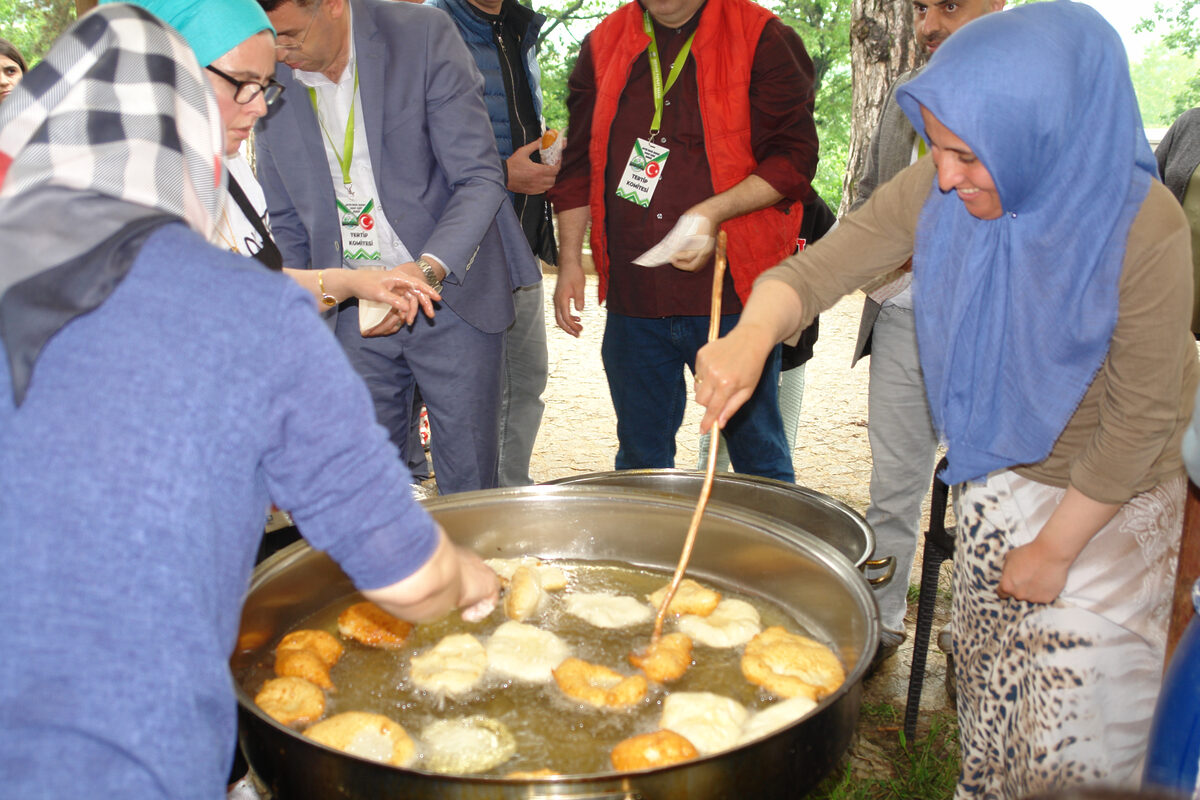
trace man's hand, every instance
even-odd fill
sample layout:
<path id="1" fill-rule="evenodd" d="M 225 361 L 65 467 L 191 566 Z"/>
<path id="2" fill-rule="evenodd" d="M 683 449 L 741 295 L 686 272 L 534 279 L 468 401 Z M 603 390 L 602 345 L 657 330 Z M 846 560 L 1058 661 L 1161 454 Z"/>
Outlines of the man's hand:
<path id="1" fill-rule="evenodd" d="M 382 321 L 368 330 L 361 332 L 361 336 L 365 338 L 387 336 L 397 333 L 406 323 L 402 314 L 393 307 L 387 313 Z M 414 302 L 413 306 L 415 318 L 415 311 L 416 305 Z"/>
<path id="2" fill-rule="evenodd" d="M 563 261 L 559 265 L 554 297 L 555 316 L 558 326 L 567 333 L 578 338 L 583 328 L 580 317 L 572 312 L 571 304 L 573 303 L 575 311 L 580 312 L 584 309 L 586 281 L 582 265 L 569 265 Z"/>
<path id="3" fill-rule="evenodd" d="M 413 323 L 419 310 L 432 319 L 436 313 L 432 303 L 441 300 L 441 296 L 429 285 L 420 269 L 412 261 L 389 270 L 349 270 L 346 279 L 347 293 L 360 299 L 379 301 L 391 305 L 396 317 L 390 312 L 384 322 L 364 334 L 368 336 L 388 335 L 399 330 L 400 324 L 408 325 Z M 393 329 L 386 329 L 389 324 Z"/>
<path id="4" fill-rule="evenodd" d="M 508 176 L 507 189 L 515 193 L 529 195 L 543 194 L 553 186 L 561 165 L 551 166 L 532 161 L 531 155 L 540 148 L 540 138 L 518 149 L 507 159 L 506 164 Z"/>
<path id="5" fill-rule="evenodd" d="M 710 256 L 715 248 L 717 223 L 707 215 L 698 211 L 699 205 L 684 213 L 695 217 L 699 222 L 699 227 L 695 230 L 694 237 L 704 236 L 703 244 L 697 248 L 678 251 L 669 258 L 672 266 L 683 271 L 694 272 L 703 268 L 708 262 Z"/>

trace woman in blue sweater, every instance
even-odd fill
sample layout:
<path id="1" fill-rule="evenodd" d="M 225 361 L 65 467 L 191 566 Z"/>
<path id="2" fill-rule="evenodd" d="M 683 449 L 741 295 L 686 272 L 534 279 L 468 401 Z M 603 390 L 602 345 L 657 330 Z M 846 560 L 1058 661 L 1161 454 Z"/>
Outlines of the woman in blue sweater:
<path id="1" fill-rule="evenodd" d="M 212 92 L 185 40 L 137 7 L 111 4 L 80 18 L 0 108 L 0 326 L 0 653 L 0 767 L 6 797 L 223 798 L 234 746 L 236 706 L 228 666 L 267 501 L 291 509 L 311 543 L 337 560 L 368 598 L 409 620 L 433 619 L 458 606 L 478 614 L 497 598 L 496 578 L 475 555 L 457 548 L 411 499 L 407 475 L 375 418 L 367 392 L 314 310 L 311 296 L 285 277 L 206 243 L 220 210 L 222 130 Z"/>

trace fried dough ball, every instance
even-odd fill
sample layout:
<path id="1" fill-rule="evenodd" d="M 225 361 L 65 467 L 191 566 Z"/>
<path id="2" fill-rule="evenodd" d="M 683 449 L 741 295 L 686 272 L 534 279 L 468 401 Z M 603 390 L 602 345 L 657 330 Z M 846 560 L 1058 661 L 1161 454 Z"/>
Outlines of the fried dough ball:
<path id="1" fill-rule="evenodd" d="M 542 588 L 547 591 L 557 591 L 566 588 L 568 582 L 566 572 L 560 567 L 530 556 L 525 556 L 520 558 L 498 559 L 487 559 L 484 563 L 499 575 L 502 586 L 507 586 L 517 568 L 524 566 L 530 567 L 536 571 L 541 581 Z"/>
<path id="2" fill-rule="evenodd" d="M 311 629 L 301 629 L 288 634 L 279 643 L 276 648 L 276 656 L 282 650 L 296 649 L 309 650 L 316 654 L 330 669 L 337 663 L 344 651 L 344 647 L 333 635 L 326 631 Z"/>
<path id="3" fill-rule="evenodd" d="M 265 713 L 283 725 L 291 725 L 310 722 L 319 718 L 323 715 L 325 707 L 325 695 L 319 687 L 302 678 L 289 676 L 267 680 L 255 697 L 254 702 Z"/>
<path id="4" fill-rule="evenodd" d="M 817 702 L 832 693 L 844 682 L 845 676 L 842 665 L 830 648 L 808 637 L 790 633 L 781 627 L 775 625 L 755 636 L 746 646 L 741 663 L 742 674 L 751 682 L 782 698 L 790 698 L 801 694 Z"/>
<path id="5" fill-rule="evenodd" d="M 705 617 L 689 614 L 680 617 L 677 623 L 678 630 L 686 634 L 696 642 L 715 648 L 731 648 L 745 644 L 762 630 L 759 612 L 749 603 L 738 599 L 728 598 L 720 601 L 712 613 Z"/>
<path id="6" fill-rule="evenodd" d="M 504 610 L 507 617 L 512 620 L 523 621 L 536 611 L 544 595 L 539 574 L 537 570 L 528 566 L 520 566 L 515 570 L 506 590 L 504 600 Z"/>
<path id="7" fill-rule="evenodd" d="M 666 730 L 659 730 L 654 732 L 631 737 L 621 741 L 612 750 L 610 758 L 615 769 L 623 772 L 665 766 L 690 760 L 696 758 L 699 754 L 695 747 L 686 738 L 675 732 Z"/>
<path id="8" fill-rule="evenodd" d="M 749 716 L 747 709 L 735 700 L 709 692 L 676 692 L 667 696 L 663 703 L 663 710 L 659 724 L 662 729 L 674 731 L 692 743 L 701 755 L 707 755 L 725 750 L 736 745 L 740 738 L 743 726 Z"/>
<path id="9" fill-rule="evenodd" d="M 634 705 L 644 699 L 647 689 L 647 682 L 643 675 L 626 676 L 601 665 L 589 663 L 578 658 L 571 657 L 564 660 L 553 672 L 554 679 L 564 694 L 598 708 L 619 709 Z"/>
<path id="10" fill-rule="evenodd" d="M 516 753 L 516 740 L 506 726 L 497 720 L 481 716 L 472 716 L 467 718 L 438 720 L 423 728 L 421 735 L 423 745 L 422 766 L 431 771 L 446 774 L 461 775 L 485 772 L 509 760 Z"/>
<path id="11" fill-rule="evenodd" d="M 369 646 L 390 649 L 398 648 L 404 644 L 413 629 L 413 625 L 390 614 L 371 602 L 361 602 L 350 606 L 338 616 L 338 630 L 341 635 Z"/>
<path id="12" fill-rule="evenodd" d="M 667 683 L 680 679 L 691 665 L 692 641 L 686 634 L 674 632 L 660 637 L 657 643 L 651 644 L 644 651 L 631 653 L 629 657 L 630 663 L 644 672 L 650 679 L 660 683 Z"/>
<path id="13" fill-rule="evenodd" d="M 683 578 L 671 602 L 668 613 L 673 615 L 692 614 L 703 617 L 713 613 L 721 599 L 721 594 L 705 587 L 690 578 Z M 646 597 L 657 611 L 660 607 L 670 586 L 669 583 Z"/>
<path id="14" fill-rule="evenodd" d="M 552 680 L 552 670 L 571 655 L 569 646 L 555 634 L 525 623 L 507 621 L 499 626 L 490 637 L 486 646 L 489 670 L 504 677 L 530 683 L 545 683 Z"/>
<path id="15" fill-rule="evenodd" d="M 420 689 L 431 692 L 456 697 L 467 693 L 480 683 L 486 670 L 488 661 L 484 647 L 473 635 L 464 633 L 448 635 L 427 651 L 412 657 L 410 675 L 413 682 Z"/>
<path id="16" fill-rule="evenodd" d="M 275 674 L 281 677 L 293 677 L 302 678 L 324 689 L 331 690 L 335 688 L 330 676 L 329 667 L 315 651 L 304 649 L 286 649 L 277 651 L 274 666 Z"/>
<path id="17" fill-rule="evenodd" d="M 617 629 L 630 627 L 645 623 L 653 619 L 653 611 L 647 606 L 633 597 L 606 593 L 574 593 L 567 596 L 564 607 L 565 611 L 597 627 L 608 629 Z"/>
<path id="18" fill-rule="evenodd" d="M 799 695 L 774 704 L 753 715 L 743 726 L 739 740 L 739 744 L 751 741 L 788 726 L 805 716 L 816 707 L 817 702 L 803 695 Z"/>
<path id="19" fill-rule="evenodd" d="M 313 725 L 304 731 L 305 736 L 323 745 L 357 756 L 401 767 L 409 766 L 415 758 L 415 744 L 402 726 L 385 716 L 366 712 L 345 712 Z"/>

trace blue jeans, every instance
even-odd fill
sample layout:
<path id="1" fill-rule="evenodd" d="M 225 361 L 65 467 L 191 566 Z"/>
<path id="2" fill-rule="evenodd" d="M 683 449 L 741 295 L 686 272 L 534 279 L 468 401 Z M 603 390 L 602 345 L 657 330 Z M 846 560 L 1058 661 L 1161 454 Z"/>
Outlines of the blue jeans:
<path id="1" fill-rule="evenodd" d="M 683 369 L 685 365 L 694 372 L 696 353 L 707 341 L 708 318 L 704 316 L 680 316 L 664 318 L 635 318 L 608 312 L 602 347 L 602 356 L 617 419 L 618 448 L 615 469 L 670 468 L 675 466 L 675 438 L 683 419 L 687 400 Z M 778 407 L 778 387 L 782 348 L 776 346 L 768 358 L 755 392 L 724 428 L 731 460 L 735 472 L 794 482 L 794 470 Z M 721 322 L 722 336 L 734 327 L 740 315 L 723 315 Z"/>

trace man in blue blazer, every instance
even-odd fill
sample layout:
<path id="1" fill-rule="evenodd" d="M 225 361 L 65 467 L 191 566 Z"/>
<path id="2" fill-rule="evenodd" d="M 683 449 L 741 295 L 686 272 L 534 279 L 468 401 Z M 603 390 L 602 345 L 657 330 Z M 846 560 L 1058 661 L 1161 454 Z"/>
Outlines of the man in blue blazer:
<path id="1" fill-rule="evenodd" d="M 277 242 L 287 266 L 312 268 L 396 268 L 409 277 L 427 282 L 442 294 L 435 315 L 383 338 L 361 336 L 359 316 L 370 310 L 328 295 L 336 335 L 372 393 L 378 417 L 406 461 L 414 385 L 418 385 L 429 411 L 438 488 L 444 493 L 493 487 L 496 482 L 499 401 L 506 330 L 514 318 L 512 290 L 539 281 L 540 272 L 509 201 L 495 141 L 482 96 L 483 81 L 451 20 L 436 9 L 388 0 L 259 0 L 278 32 L 276 77 L 288 90 L 258 135 L 258 166 Z"/>

